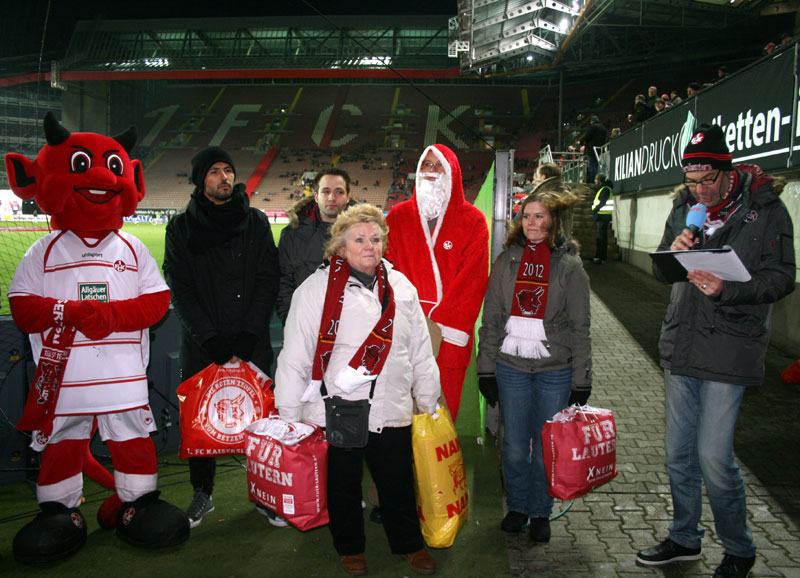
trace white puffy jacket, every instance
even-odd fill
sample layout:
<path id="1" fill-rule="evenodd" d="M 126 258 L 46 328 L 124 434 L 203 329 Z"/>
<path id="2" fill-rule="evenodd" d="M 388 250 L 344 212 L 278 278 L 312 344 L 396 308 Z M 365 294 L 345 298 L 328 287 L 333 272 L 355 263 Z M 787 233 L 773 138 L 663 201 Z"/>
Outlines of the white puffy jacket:
<path id="1" fill-rule="evenodd" d="M 389 271 L 388 278 L 394 292 L 396 309 L 391 350 L 376 384 L 371 407 L 369 422 L 370 431 L 380 433 L 384 427 L 402 427 L 412 424 L 413 400 L 421 411 L 433 412 L 441 392 L 439 372 L 433 353 L 426 323 L 415 288 L 403 274 L 392 269 L 391 264 L 383 260 Z M 324 403 L 318 394 L 310 402 L 301 402 L 301 397 L 311 382 L 312 369 L 329 275 L 329 267 L 318 270 L 299 286 L 294 292 L 284 332 L 284 344 L 278 360 L 275 382 L 275 404 L 283 420 L 302 421 L 325 427 Z M 336 389 L 332 378 L 342 367 L 347 366 L 382 314 L 376 285 L 371 292 L 351 275 L 346 286 L 337 337 L 325 377 L 328 394 L 353 400 L 369 398 L 369 384 L 360 387 L 348 395 Z"/>

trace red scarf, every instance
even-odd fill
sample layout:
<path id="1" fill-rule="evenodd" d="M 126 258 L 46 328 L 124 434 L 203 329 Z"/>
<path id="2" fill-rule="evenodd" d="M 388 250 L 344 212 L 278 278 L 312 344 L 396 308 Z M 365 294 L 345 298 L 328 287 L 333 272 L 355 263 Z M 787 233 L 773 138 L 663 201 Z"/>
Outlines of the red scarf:
<path id="1" fill-rule="evenodd" d="M 742 192 L 740 189 L 736 195 L 731 194 L 737 190 L 739 178 L 737 171 L 731 171 L 728 187 L 722 199 L 718 205 L 707 209 L 706 220 L 704 226 L 704 231 L 706 236 L 710 237 L 719 229 L 724 226 L 728 219 L 739 210 L 742 205 Z"/>
<path id="2" fill-rule="evenodd" d="M 500 349 L 503 353 L 519 357 L 537 359 L 551 356 L 544 342 L 547 338 L 545 333 L 543 321 L 546 309 L 550 274 L 551 252 L 545 241 L 534 244 L 527 242 L 522 257 L 516 279 L 510 316 L 505 327 L 507 334 Z"/>
<path id="3" fill-rule="evenodd" d="M 388 281 L 388 273 L 382 261 L 376 271 L 376 281 L 378 285 L 378 295 L 383 311 L 381 317 L 360 347 L 353 356 L 348 365 L 340 370 L 333 381 L 335 386 L 346 393 L 350 393 L 362 385 L 374 380 L 380 373 L 391 349 L 395 311 L 395 302 L 392 288 Z M 334 256 L 330 263 L 328 282 L 312 372 L 312 385 L 319 389 L 328 365 L 335 342 L 342 310 L 344 292 L 350 273 L 350 266 L 342 257 Z"/>
<path id="4" fill-rule="evenodd" d="M 75 327 L 58 322 L 56 326 L 42 334 L 42 347 L 32 385 L 28 395 L 23 415 L 16 427 L 20 430 L 27 431 L 40 430 L 35 441 L 41 445 L 45 445 L 52 431 L 53 422 L 58 396 L 63 378 L 65 368 L 76 332 Z"/>

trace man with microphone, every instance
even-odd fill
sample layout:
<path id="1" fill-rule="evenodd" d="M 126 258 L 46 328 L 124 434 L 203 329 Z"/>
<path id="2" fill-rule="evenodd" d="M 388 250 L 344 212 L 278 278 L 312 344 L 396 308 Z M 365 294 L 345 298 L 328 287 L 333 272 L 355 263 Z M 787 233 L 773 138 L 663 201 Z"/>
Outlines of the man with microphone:
<path id="1" fill-rule="evenodd" d="M 713 576 L 746 577 L 755 562 L 755 544 L 747 522 L 745 490 L 740 471 L 734 460 L 734 429 L 745 388 L 762 384 L 765 354 L 769 338 L 768 320 L 770 305 L 793 291 L 796 272 L 792 221 L 779 196 L 786 181 L 766 175 L 755 165 L 734 165 L 719 126 L 703 124 L 695 131 L 682 156 L 683 184 L 676 189 L 672 207 L 658 251 L 719 248 L 729 244 L 752 276 L 747 282 L 725 281 L 707 271 L 689 270 L 686 281 L 674 283 L 659 340 L 660 363 L 665 374 L 666 469 L 670 482 L 674 511 L 667 538 L 658 545 L 638 552 L 637 562 L 651 566 L 700 559 L 703 530 L 700 526 L 702 486 L 705 482 L 717 534 L 725 547 L 724 557 Z M 654 263 L 654 276 L 665 282 L 665 277 Z"/>

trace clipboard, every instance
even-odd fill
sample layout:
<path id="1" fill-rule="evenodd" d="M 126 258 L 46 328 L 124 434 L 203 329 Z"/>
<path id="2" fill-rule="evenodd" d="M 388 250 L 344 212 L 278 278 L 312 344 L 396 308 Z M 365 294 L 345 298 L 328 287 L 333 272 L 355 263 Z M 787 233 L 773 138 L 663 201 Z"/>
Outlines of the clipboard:
<path id="1" fill-rule="evenodd" d="M 723 280 L 730 281 L 745 282 L 750 280 L 751 276 L 732 247 L 726 245 L 721 248 L 709 249 L 699 249 L 676 251 L 661 251 L 650 253 L 650 257 L 669 283 L 686 281 L 688 271 L 699 269 L 713 274 Z"/>

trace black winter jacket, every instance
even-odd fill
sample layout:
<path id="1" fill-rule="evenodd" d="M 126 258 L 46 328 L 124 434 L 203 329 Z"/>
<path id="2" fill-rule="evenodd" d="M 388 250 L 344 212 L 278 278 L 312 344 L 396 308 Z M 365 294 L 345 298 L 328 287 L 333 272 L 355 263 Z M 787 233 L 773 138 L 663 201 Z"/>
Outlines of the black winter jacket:
<path id="1" fill-rule="evenodd" d="M 724 281 L 721 294 L 716 298 L 705 295 L 688 282 L 674 283 L 662 327 L 659 346 L 662 367 L 674 374 L 744 386 L 760 385 L 763 379 L 765 355 L 769 337 L 768 321 L 770 304 L 793 292 L 795 276 L 795 259 L 792 221 L 773 184 L 773 179 L 752 165 L 737 165 L 743 204 L 714 235 L 704 241 L 703 248 L 720 248 L 726 244 L 732 247 L 752 276 L 748 282 Z M 687 213 L 694 200 L 685 186 L 675 200 L 658 250 L 666 250 L 685 227 Z M 653 270 L 655 277 L 663 281 L 664 277 L 654 263 Z"/>
<path id="2" fill-rule="evenodd" d="M 182 325 L 180 360 L 183 379 L 190 377 L 212 362 L 211 356 L 200 346 L 211 337 L 220 336 L 232 342 L 238 333 L 246 331 L 259 337 L 250 360 L 263 371 L 268 373 L 273 356 L 269 332 L 269 323 L 278 290 L 279 271 L 278 256 L 268 218 L 259 210 L 249 207 L 245 232 L 221 245 L 193 255 L 187 244 L 188 229 L 192 224 L 186 213 L 179 214 L 169 222 L 166 232 L 164 267 L 165 278 L 172 292 L 172 305 Z"/>

